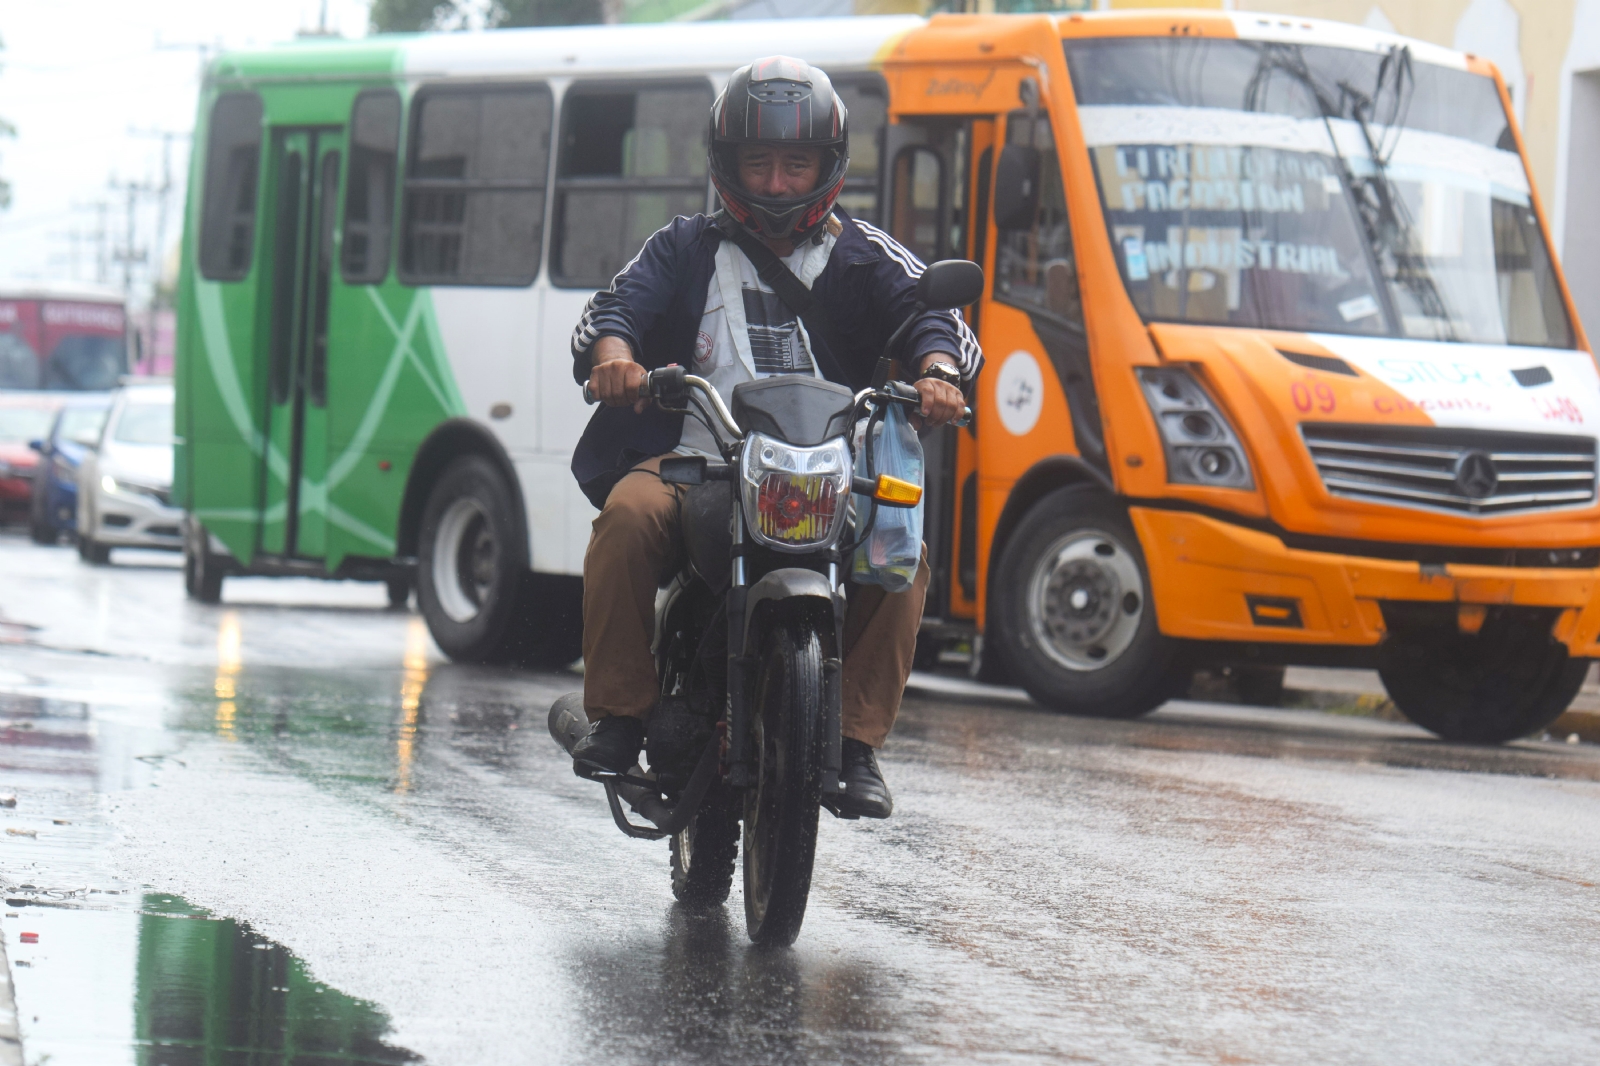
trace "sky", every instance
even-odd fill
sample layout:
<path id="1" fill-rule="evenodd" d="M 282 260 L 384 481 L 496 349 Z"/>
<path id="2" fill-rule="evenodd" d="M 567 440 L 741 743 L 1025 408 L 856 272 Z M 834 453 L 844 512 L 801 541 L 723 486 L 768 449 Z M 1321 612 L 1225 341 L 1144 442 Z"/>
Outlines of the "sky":
<path id="1" fill-rule="evenodd" d="M 126 193 L 109 188 L 111 179 L 160 186 L 163 178 L 163 141 L 149 132 L 189 133 L 193 125 L 201 57 L 196 45 L 230 48 L 290 41 L 299 30 L 317 27 L 324 0 L 0 0 L 0 116 L 17 128 L 15 138 L 0 138 L 0 173 L 12 186 L 11 207 L 0 213 L 0 279 L 97 280 L 96 232 L 100 227 L 99 201 L 109 205 L 104 217 L 113 250 L 126 244 Z M 179 238 L 189 147 L 187 136 L 171 141 L 171 176 L 163 254 L 150 259 L 168 259 Z M 326 0 L 327 29 L 353 38 L 364 34 L 367 26 L 367 0 Z M 156 238 L 158 196 L 143 196 L 135 220 L 135 248 L 150 249 Z M 141 268 L 135 279 L 135 302 L 145 299 L 149 280 Z M 108 282 L 121 286 L 122 266 L 112 262 Z"/>

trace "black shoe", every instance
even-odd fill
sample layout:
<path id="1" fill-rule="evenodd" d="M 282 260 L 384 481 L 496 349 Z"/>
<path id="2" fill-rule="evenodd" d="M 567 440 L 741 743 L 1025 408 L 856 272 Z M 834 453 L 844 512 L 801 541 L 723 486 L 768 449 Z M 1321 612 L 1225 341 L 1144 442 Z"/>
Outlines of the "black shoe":
<path id="1" fill-rule="evenodd" d="M 893 804 L 892 797 L 877 765 L 874 750 L 865 743 L 845 737 L 842 741 L 840 781 L 842 788 L 838 798 L 829 805 L 833 812 L 843 818 L 887 818 L 892 814 Z"/>
<path id="2" fill-rule="evenodd" d="M 640 718 L 613 715 L 602 718 L 593 724 L 589 732 L 576 743 L 571 750 L 575 774 L 581 778 L 592 779 L 598 774 L 624 775 L 635 766 L 645 740 L 645 726 Z"/>

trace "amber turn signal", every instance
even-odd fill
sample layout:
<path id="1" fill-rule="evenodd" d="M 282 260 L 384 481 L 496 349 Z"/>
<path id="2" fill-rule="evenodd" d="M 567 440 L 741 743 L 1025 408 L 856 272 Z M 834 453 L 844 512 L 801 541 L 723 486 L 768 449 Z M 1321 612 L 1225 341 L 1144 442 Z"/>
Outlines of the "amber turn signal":
<path id="1" fill-rule="evenodd" d="M 923 492 L 922 486 L 884 474 L 878 476 L 876 487 L 873 493 L 874 498 L 883 503 L 907 507 L 914 507 L 919 503 Z"/>

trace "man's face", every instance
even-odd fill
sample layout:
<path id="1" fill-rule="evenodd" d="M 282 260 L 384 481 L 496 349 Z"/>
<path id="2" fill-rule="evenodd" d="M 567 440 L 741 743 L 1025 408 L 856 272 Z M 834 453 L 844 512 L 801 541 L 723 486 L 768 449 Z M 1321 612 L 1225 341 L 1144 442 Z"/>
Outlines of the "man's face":
<path id="1" fill-rule="evenodd" d="M 753 195 L 772 198 L 789 198 L 802 196 L 814 190 L 819 180 L 822 150 L 815 147 L 776 147 L 761 145 L 744 145 L 738 149 L 738 170 L 742 187 Z"/>

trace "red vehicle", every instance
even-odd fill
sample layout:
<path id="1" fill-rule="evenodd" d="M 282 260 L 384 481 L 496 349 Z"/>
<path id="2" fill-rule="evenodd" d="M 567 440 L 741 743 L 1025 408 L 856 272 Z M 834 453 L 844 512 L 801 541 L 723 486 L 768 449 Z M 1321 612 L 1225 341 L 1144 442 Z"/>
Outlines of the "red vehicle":
<path id="1" fill-rule="evenodd" d="M 55 391 L 109 391 L 128 370 L 127 317 L 121 293 L 101 287 L 62 283 L 0 289 L 0 390 Z"/>
<path id="2" fill-rule="evenodd" d="M 31 503 L 32 483 L 40 457 L 30 445 L 46 436 L 56 413 L 65 399 L 58 395 L 18 392 L 0 392 L 0 520 L 16 520 L 26 513 Z"/>

